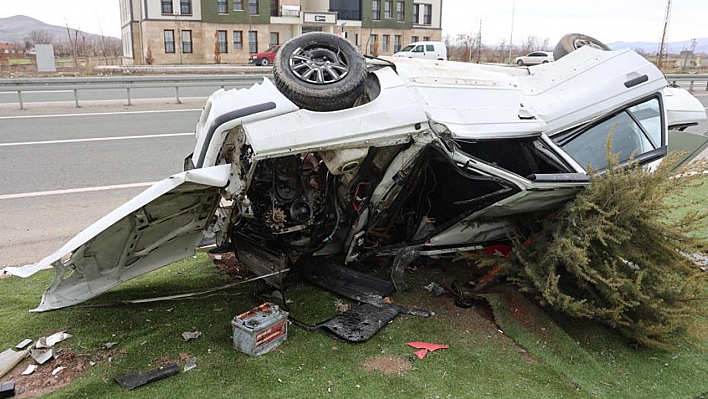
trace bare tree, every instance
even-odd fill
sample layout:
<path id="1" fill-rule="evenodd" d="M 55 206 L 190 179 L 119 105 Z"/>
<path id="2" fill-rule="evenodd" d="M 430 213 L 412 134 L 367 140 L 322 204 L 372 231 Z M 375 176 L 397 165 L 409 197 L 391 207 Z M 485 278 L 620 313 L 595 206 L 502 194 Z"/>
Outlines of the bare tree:
<path id="1" fill-rule="evenodd" d="M 49 31 L 43 30 L 32 30 L 24 39 L 24 46 L 27 51 L 33 49 L 36 44 L 52 44 L 54 39 L 53 35 Z"/>
<path id="2" fill-rule="evenodd" d="M 505 58 L 508 50 L 507 49 L 507 44 L 506 39 L 502 39 L 497 46 L 496 58 L 499 60 L 496 62 L 504 63 Z"/>

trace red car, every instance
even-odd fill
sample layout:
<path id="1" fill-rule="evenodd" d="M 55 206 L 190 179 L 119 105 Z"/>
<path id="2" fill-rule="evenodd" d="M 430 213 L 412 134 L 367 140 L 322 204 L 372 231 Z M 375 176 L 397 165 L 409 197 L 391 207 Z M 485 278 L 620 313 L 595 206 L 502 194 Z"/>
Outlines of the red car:
<path id="1" fill-rule="evenodd" d="M 274 64 L 274 59 L 277 53 L 281 46 L 282 45 L 271 45 L 266 51 L 257 53 L 251 55 L 249 62 L 250 63 L 262 66 L 266 66 Z"/>

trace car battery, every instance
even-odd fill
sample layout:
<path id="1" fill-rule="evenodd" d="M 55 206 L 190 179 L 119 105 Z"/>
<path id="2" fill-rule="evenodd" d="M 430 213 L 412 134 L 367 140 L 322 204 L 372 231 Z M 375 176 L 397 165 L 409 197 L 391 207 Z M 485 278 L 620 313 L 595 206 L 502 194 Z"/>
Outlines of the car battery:
<path id="1" fill-rule="evenodd" d="M 266 302 L 261 305 L 247 311 L 234 317 L 232 321 L 234 348 L 252 356 L 258 356 L 270 351 L 287 339 L 287 327 L 288 323 L 287 319 L 288 313 L 280 309 L 277 305 Z"/>

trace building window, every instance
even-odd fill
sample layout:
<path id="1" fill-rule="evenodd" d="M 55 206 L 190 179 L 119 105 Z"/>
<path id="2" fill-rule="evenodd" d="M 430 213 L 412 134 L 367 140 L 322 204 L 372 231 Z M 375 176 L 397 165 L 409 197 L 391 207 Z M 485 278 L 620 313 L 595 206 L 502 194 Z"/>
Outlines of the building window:
<path id="1" fill-rule="evenodd" d="M 249 13 L 252 15 L 258 15 L 258 0 L 249 0 Z"/>
<path id="2" fill-rule="evenodd" d="M 419 24 L 419 17 L 420 5 L 418 4 L 414 4 L 413 13 L 413 23 L 415 24 Z"/>
<path id="3" fill-rule="evenodd" d="M 233 10 L 236 11 L 242 11 L 244 10 L 243 5 L 243 0 L 233 0 Z"/>
<path id="4" fill-rule="evenodd" d="M 382 38 L 382 52 L 386 52 L 385 53 L 389 52 L 390 44 L 390 35 L 383 35 Z"/>
<path id="5" fill-rule="evenodd" d="M 355 44 L 357 47 L 361 45 L 360 38 L 359 34 L 357 32 L 355 35 Z"/>
<path id="6" fill-rule="evenodd" d="M 280 44 L 279 41 L 279 33 L 277 32 L 271 32 L 269 38 L 270 36 L 270 41 L 269 46 L 277 45 Z"/>
<path id="7" fill-rule="evenodd" d="M 217 0 L 217 3 L 218 13 L 222 14 L 226 14 L 228 13 L 227 0 Z"/>
<path id="8" fill-rule="evenodd" d="M 411 43 L 414 43 L 419 41 L 419 36 L 412 36 L 411 39 Z"/>
<path id="9" fill-rule="evenodd" d="M 191 15 L 192 13 L 192 7 L 191 0 L 180 0 L 180 14 L 185 15 Z"/>
<path id="10" fill-rule="evenodd" d="M 182 50 L 183 53 L 191 53 L 193 52 L 192 47 L 192 31 L 190 30 L 182 30 L 181 32 Z"/>
<path id="11" fill-rule="evenodd" d="M 379 20 L 381 19 L 380 10 L 380 0 L 373 0 L 372 3 L 372 20 Z"/>
<path id="12" fill-rule="evenodd" d="M 168 53 L 175 53 L 175 43 L 174 30 L 165 30 L 164 33 L 164 42 L 165 52 Z"/>
<path id="13" fill-rule="evenodd" d="M 401 22 L 405 21 L 405 3 L 402 1 L 398 1 L 396 4 L 396 20 Z"/>
<path id="14" fill-rule="evenodd" d="M 172 0 L 162 0 L 161 2 L 162 14 L 173 14 L 174 10 L 173 9 L 173 5 Z"/>
<path id="15" fill-rule="evenodd" d="M 238 50 L 242 50 L 243 48 L 243 42 L 242 31 L 233 31 L 233 47 L 235 51 Z"/>
<path id="16" fill-rule="evenodd" d="M 218 33 L 218 41 L 220 53 L 224 54 L 228 52 L 227 41 L 227 31 L 223 30 L 219 30 Z"/>
<path id="17" fill-rule="evenodd" d="M 423 36 L 423 41 L 430 41 L 430 36 Z"/>
<path id="18" fill-rule="evenodd" d="M 432 23 L 432 5 L 430 4 L 425 4 L 424 7 L 423 20 L 423 24 L 426 25 L 431 25 Z"/>
<path id="19" fill-rule="evenodd" d="M 374 55 L 375 53 L 375 48 L 377 47 L 378 35 L 374 34 L 372 34 L 371 36 L 370 34 L 369 45 L 369 53 L 370 55 Z"/>
<path id="20" fill-rule="evenodd" d="M 271 0 L 271 16 L 277 17 L 280 16 L 280 9 L 279 0 Z"/>
<path id="21" fill-rule="evenodd" d="M 401 35 L 394 35 L 394 39 L 393 50 L 394 53 L 399 52 L 401 49 Z"/>
<path id="22" fill-rule="evenodd" d="M 384 18 L 387 19 L 391 19 L 392 17 L 392 1 L 384 1 Z"/>
<path id="23" fill-rule="evenodd" d="M 257 31 L 249 31 L 249 53 L 258 53 Z"/>

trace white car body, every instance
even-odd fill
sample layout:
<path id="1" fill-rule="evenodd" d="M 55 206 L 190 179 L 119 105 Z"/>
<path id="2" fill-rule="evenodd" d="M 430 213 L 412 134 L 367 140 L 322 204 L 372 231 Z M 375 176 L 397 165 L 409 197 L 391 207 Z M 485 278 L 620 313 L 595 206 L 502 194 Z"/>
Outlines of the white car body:
<path id="1" fill-rule="evenodd" d="M 663 74 L 644 58 L 629 50 L 603 51 L 584 47 L 553 63 L 527 69 L 459 63 L 388 58 L 396 70 L 381 63 L 371 70 L 377 84 L 377 94 L 367 103 L 339 111 L 315 112 L 297 107 L 267 79 L 249 89 L 219 90 L 210 96 L 196 126 L 196 144 L 183 172 L 164 180 L 86 229 L 55 253 L 32 266 L 7 271 L 25 277 L 51 264 L 58 273 L 35 312 L 75 305 L 127 280 L 190 255 L 205 235 L 215 236 L 218 243 L 234 240 L 240 260 L 261 275 L 284 269 L 292 249 L 307 246 L 311 258 L 337 256 L 344 263 L 353 263 L 368 256 L 410 247 L 427 254 L 467 249 L 505 239 L 515 217 L 558 207 L 588 183 L 587 162 L 601 170 L 607 132 L 596 130 L 611 123 L 619 126 L 614 141 L 622 143 L 621 120 L 631 124 L 627 134 L 642 137 L 636 159 L 644 164 L 659 161 L 666 153 L 669 127 L 689 124 L 705 119 L 705 111 L 694 97 L 682 90 L 668 88 Z M 325 230 L 311 236 L 309 244 L 304 231 Z M 629 158 L 629 148 L 618 148 L 625 160 Z M 404 211 L 415 214 L 399 225 Z M 300 187 L 295 200 L 289 187 Z M 376 228 L 390 220 L 389 230 Z M 288 164 L 297 168 L 290 179 Z M 386 235 L 404 237 L 393 242 Z"/>

